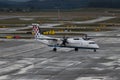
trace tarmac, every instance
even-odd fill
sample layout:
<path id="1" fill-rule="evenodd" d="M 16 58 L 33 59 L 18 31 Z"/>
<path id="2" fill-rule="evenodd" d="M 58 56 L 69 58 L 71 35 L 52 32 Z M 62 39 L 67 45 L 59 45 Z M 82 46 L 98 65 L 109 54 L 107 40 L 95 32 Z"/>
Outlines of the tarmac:
<path id="1" fill-rule="evenodd" d="M 0 42 L 0 80 L 120 80 L 120 38 L 112 37 L 106 38 L 108 37 L 98 37 L 100 38 L 96 38 L 92 39 L 100 46 L 100 49 L 97 50 L 97 52 L 93 52 L 93 50 L 89 50 L 81 49 L 77 52 L 74 51 L 74 49 L 64 48 L 58 48 L 57 52 L 52 51 L 52 48 L 49 47 L 39 42 L 37 42 L 33 39 L 25 40 L 27 39 L 19 39 L 21 40 L 15 39 L 11 39 L 9 40 L 5 39 L 1 39 Z M 111 34 L 113 35 L 118 33 L 119 35 L 119 31 L 116 31 L 105 33 L 106 35 Z"/>
<path id="2" fill-rule="evenodd" d="M 119 27 L 117 31 L 99 32 L 88 32 L 86 33 L 90 35 L 88 36 L 94 36 L 93 40 L 100 46 L 100 49 L 97 50 L 97 52 L 92 51 L 94 50 L 80 49 L 77 53 L 74 49 L 66 48 L 58 48 L 57 52 L 52 51 L 52 48 L 49 47 L 36 41 L 33 39 L 0 39 L 0 80 L 120 80 L 120 33 Z"/>

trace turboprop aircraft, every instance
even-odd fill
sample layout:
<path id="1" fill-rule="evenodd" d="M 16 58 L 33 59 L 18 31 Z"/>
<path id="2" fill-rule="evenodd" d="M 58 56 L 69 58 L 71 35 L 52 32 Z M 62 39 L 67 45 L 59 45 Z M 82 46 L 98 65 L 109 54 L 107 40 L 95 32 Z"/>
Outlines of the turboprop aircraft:
<path id="1" fill-rule="evenodd" d="M 65 37 L 61 38 L 55 38 L 46 36 L 41 34 L 40 28 L 39 24 L 33 24 L 32 23 L 34 36 L 37 41 L 39 41 L 44 44 L 50 46 L 48 47 L 53 47 L 53 51 L 57 51 L 58 46 L 59 47 L 66 48 L 74 48 L 76 52 L 77 51 L 79 50 L 77 49 L 90 49 L 94 51 L 95 53 L 98 48 L 99 50 L 99 46 L 93 41 L 89 40 L 85 40 L 81 37 L 77 37 L 69 38 Z"/>

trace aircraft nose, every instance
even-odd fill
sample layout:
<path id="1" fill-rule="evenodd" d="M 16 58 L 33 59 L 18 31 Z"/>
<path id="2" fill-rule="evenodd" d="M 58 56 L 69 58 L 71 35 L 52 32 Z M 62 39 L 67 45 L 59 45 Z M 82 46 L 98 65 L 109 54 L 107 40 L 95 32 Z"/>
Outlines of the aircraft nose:
<path id="1" fill-rule="evenodd" d="M 96 43 L 96 48 L 99 49 L 99 47 Z"/>

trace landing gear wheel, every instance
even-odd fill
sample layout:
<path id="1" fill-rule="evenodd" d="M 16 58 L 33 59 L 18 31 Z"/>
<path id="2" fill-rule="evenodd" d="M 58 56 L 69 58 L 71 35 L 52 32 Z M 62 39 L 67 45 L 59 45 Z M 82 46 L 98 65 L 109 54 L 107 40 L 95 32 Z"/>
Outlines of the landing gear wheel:
<path id="1" fill-rule="evenodd" d="M 78 48 L 75 48 L 75 51 L 78 51 Z"/>
<path id="2" fill-rule="evenodd" d="M 55 48 L 53 48 L 53 51 L 57 51 L 57 49 Z"/>
<path id="3" fill-rule="evenodd" d="M 96 49 L 94 49 L 94 52 L 96 52 Z"/>

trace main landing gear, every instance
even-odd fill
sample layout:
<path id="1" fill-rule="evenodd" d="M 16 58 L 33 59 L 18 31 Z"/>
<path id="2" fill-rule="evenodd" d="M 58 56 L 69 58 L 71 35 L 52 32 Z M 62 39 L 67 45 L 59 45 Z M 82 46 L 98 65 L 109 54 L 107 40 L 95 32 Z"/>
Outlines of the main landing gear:
<path id="1" fill-rule="evenodd" d="M 57 51 L 57 48 L 53 48 L 53 51 Z"/>

